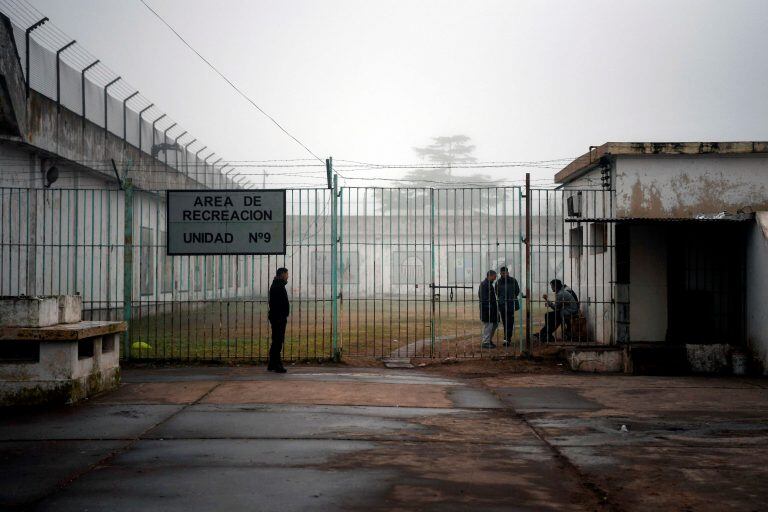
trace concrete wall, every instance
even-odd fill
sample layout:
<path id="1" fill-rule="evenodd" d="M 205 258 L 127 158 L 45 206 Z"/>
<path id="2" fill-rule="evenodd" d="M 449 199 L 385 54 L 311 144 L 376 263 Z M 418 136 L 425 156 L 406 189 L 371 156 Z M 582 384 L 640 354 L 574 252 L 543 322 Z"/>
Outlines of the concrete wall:
<path id="1" fill-rule="evenodd" d="M 616 339 L 614 297 L 614 284 L 616 275 L 615 256 L 615 224 L 610 222 L 595 222 L 594 219 L 612 218 L 613 191 L 601 189 L 601 171 L 596 169 L 565 185 L 563 192 L 563 200 L 566 218 L 568 218 L 567 203 L 570 196 L 581 205 L 581 218 L 587 219 L 581 222 L 565 222 L 564 243 L 566 247 L 565 262 L 565 282 L 574 289 L 579 297 L 582 313 L 587 319 L 590 341 L 603 344 L 610 344 Z M 576 236 L 581 227 L 581 241 L 583 245 L 580 256 L 576 255 L 571 247 L 571 232 Z"/>
<path id="2" fill-rule="evenodd" d="M 667 245 L 665 231 L 662 226 L 646 225 L 632 225 L 630 229 L 630 283 L 629 287 L 630 307 L 630 340 L 634 342 L 653 341 L 665 341 L 667 326 Z"/>
<path id="3" fill-rule="evenodd" d="M 758 361 L 762 363 L 764 373 L 768 373 L 768 212 L 757 212 L 756 221 L 749 235 L 747 245 L 747 288 L 746 292 L 747 310 L 747 335 L 748 343 Z"/>
<path id="4" fill-rule="evenodd" d="M 733 213 L 746 207 L 753 211 L 768 210 L 768 155 L 702 155 L 618 156 L 615 163 L 616 217 L 669 218 L 692 218 L 700 214 L 714 214 L 724 211 Z"/>

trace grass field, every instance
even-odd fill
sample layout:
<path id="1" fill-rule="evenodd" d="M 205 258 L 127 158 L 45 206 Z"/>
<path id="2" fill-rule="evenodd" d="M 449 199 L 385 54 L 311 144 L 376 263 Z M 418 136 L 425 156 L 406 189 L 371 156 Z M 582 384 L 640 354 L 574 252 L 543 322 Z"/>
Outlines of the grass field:
<path id="1" fill-rule="evenodd" d="M 130 334 L 130 359 L 193 360 L 266 360 L 270 341 L 270 332 L 266 304 L 260 300 L 180 302 L 150 304 L 135 308 Z M 399 349 L 401 356 L 478 357 L 484 354 L 480 349 L 480 325 L 476 302 L 436 302 L 433 315 L 431 302 L 409 300 L 361 299 L 340 302 L 339 344 L 343 357 L 385 357 Z M 293 301 L 283 356 L 288 360 L 330 359 L 333 353 L 330 301 Z M 522 336 L 522 311 L 516 313 L 515 345 L 510 351 L 515 351 Z M 542 312 L 534 310 L 534 328 L 539 328 Z M 501 343 L 501 328 L 495 337 Z"/>

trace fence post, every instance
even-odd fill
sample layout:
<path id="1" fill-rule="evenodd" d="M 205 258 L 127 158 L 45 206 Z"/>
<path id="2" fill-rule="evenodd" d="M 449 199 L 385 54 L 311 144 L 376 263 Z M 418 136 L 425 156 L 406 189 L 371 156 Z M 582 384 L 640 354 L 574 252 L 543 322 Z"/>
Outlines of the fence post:
<path id="1" fill-rule="evenodd" d="M 531 356 L 531 329 L 532 315 L 531 306 L 532 302 L 530 281 L 531 283 L 531 196 L 530 173 L 526 173 L 525 190 L 525 253 L 525 278 L 526 282 L 525 289 L 525 344 L 523 356 Z"/>
<path id="2" fill-rule="evenodd" d="M 124 255 L 123 266 L 124 292 L 123 319 L 127 324 L 127 329 L 124 335 L 124 358 L 130 359 L 130 338 L 132 314 L 133 280 L 133 188 L 131 179 L 126 178 L 123 180 L 124 202 Z"/>
<path id="3" fill-rule="evenodd" d="M 331 284 L 332 306 L 332 321 L 331 323 L 333 360 L 339 362 L 341 355 L 338 345 L 339 333 L 338 281 L 338 213 L 337 209 L 338 191 L 338 177 L 334 174 L 331 201 Z"/>
<path id="4" fill-rule="evenodd" d="M 435 189 L 430 187 L 430 257 L 431 261 L 430 266 L 430 280 L 431 284 L 430 288 L 431 300 L 430 324 L 431 334 L 430 357 L 433 357 L 435 352 L 435 342 L 436 338 L 435 333 L 436 328 L 435 321 L 435 235 Z"/>

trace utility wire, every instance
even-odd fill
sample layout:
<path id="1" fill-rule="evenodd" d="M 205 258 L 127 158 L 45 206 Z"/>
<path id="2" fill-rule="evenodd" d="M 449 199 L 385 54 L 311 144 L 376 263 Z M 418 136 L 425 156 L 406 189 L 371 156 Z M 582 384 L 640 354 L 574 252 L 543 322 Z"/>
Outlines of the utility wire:
<path id="1" fill-rule="evenodd" d="M 324 163 L 324 160 L 319 157 L 297 138 L 289 132 L 275 120 L 272 116 L 267 113 L 220 71 L 207 59 L 202 55 L 183 38 L 163 17 L 147 4 L 145 0 L 139 1 L 162 22 L 169 29 L 176 35 L 176 37 L 180 40 L 206 64 L 225 81 L 239 94 L 254 107 L 265 116 L 276 126 L 283 132 L 291 138 L 316 159 Z"/>

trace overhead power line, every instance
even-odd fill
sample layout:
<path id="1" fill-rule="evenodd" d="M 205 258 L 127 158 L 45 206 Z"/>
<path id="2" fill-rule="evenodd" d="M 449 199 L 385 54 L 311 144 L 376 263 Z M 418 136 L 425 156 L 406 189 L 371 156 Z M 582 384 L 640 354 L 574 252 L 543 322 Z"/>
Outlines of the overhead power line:
<path id="1" fill-rule="evenodd" d="M 140 0 L 142 4 L 160 20 L 167 28 L 171 30 L 182 43 L 194 53 L 210 68 L 218 75 L 241 96 L 266 117 L 284 133 L 292 139 L 316 159 L 321 162 L 325 162 L 296 137 L 289 132 L 270 115 L 266 112 L 258 105 L 207 59 L 201 54 L 176 31 L 169 23 L 144 0 Z"/>

